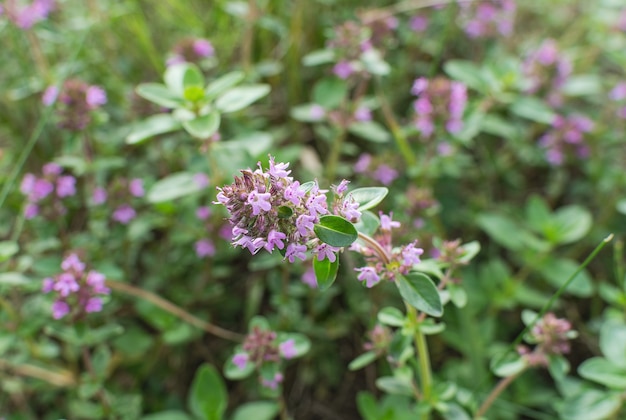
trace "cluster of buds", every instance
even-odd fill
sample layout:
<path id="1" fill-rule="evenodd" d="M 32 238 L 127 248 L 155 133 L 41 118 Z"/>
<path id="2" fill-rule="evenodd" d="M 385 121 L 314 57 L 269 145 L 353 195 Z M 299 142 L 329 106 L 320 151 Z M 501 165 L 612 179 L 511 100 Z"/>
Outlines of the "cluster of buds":
<path id="1" fill-rule="evenodd" d="M 589 147 L 584 142 L 584 134 L 592 131 L 594 126 L 593 121 L 584 116 L 578 115 L 567 116 L 569 117 L 557 116 L 555 117 L 552 124 L 552 128 L 539 139 L 539 145 L 546 149 L 546 158 L 551 165 L 562 165 L 568 150 L 579 158 L 586 158 L 589 154 Z"/>
<path id="2" fill-rule="evenodd" d="M 518 351 L 526 360 L 532 366 L 547 366 L 548 362 L 548 356 L 555 355 L 561 355 L 569 353 L 570 349 L 570 340 L 577 337 L 577 333 L 572 329 L 572 325 L 568 320 L 558 318 L 552 313 L 547 313 L 532 327 L 527 341 L 537 346 L 531 351 L 527 346 L 519 346 Z"/>
<path id="3" fill-rule="evenodd" d="M 256 370 L 261 370 L 262 366 L 267 363 L 277 364 L 283 359 L 287 360 L 293 358 L 298 354 L 295 345 L 295 340 L 290 339 L 280 342 L 276 332 L 269 330 L 265 330 L 255 325 L 245 339 L 240 352 L 236 353 L 232 359 L 233 364 L 241 370 L 246 369 L 249 364 L 252 364 Z M 260 381 L 263 386 L 275 390 L 283 380 L 283 376 L 280 372 L 276 372 L 269 378 L 260 376 Z"/>
<path id="4" fill-rule="evenodd" d="M 145 194 L 143 180 L 138 178 L 129 180 L 123 179 L 118 179 L 112 188 L 113 194 L 117 201 L 123 202 L 117 206 L 112 214 L 112 219 L 118 223 L 126 225 L 136 217 L 137 213 L 133 206 L 128 203 L 129 197 L 142 198 Z M 93 192 L 91 201 L 93 205 L 97 206 L 105 204 L 109 199 L 109 194 L 105 188 L 101 187 L 96 187 Z"/>
<path id="5" fill-rule="evenodd" d="M 212 44 L 209 40 L 200 38 L 186 38 L 177 43 L 174 47 L 171 54 L 167 60 L 167 66 L 184 63 L 190 63 L 199 64 L 204 60 L 214 57 L 215 53 L 215 50 Z"/>
<path id="6" fill-rule="evenodd" d="M 50 216 L 53 216 L 65 214 L 67 210 L 63 204 L 62 199 L 76 195 L 76 177 L 69 175 L 62 175 L 63 170 L 57 163 L 48 163 L 43 166 L 42 171 L 42 176 L 38 177 L 31 173 L 27 173 L 24 177 L 21 184 L 20 190 L 27 198 L 24 214 L 26 219 L 32 219 L 40 214 L 42 201 L 52 199 L 52 205 L 46 207 L 53 212 Z"/>
<path id="7" fill-rule="evenodd" d="M 314 227 L 319 221 L 321 216 L 329 214 L 329 210 L 325 190 L 320 190 L 316 181 L 303 185 L 289 176 L 288 163 L 276 163 L 270 155 L 268 171 L 264 171 L 259 162 L 257 170 L 241 170 L 241 177 L 235 177 L 235 183 L 219 188 L 216 204 L 223 204 L 230 214 L 230 221 L 234 238 L 231 244 L 248 249 L 253 255 L 263 248 L 270 253 L 277 248 L 292 264 L 296 259 L 305 260 L 307 250 L 311 250 L 320 261 L 327 257 L 333 263 L 336 259 L 336 253 L 341 249 L 321 242 L 315 235 Z M 359 218 L 358 203 L 343 198 L 348 182 L 344 180 L 333 189 L 336 198 L 331 210 L 336 214 L 356 223 Z"/>
<path id="8" fill-rule="evenodd" d="M 363 347 L 367 351 L 373 351 L 378 355 L 382 355 L 388 351 L 392 341 L 393 337 L 391 330 L 387 327 L 380 324 L 376 324 L 367 334 L 368 338 L 371 341 L 366 342 Z"/>
<path id="9" fill-rule="evenodd" d="M 453 134 L 460 132 L 463 127 L 463 116 L 467 101 L 467 88 L 463 83 L 440 77 L 430 80 L 422 77 L 415 80 L 411 90 L 411 94 L 418 96 L 413 105 L 416 115 L 415 126 L 424 138 L 430 138 L 433 134 L 437 126 L 445 126 L 447 132 Z"/>
<path id="10" fill-rule="evenodd" d="M 420 263 L 420 257 L 425 250 L 417 247 L 417 240 L 401 247 L 392 247 L 392 229 L 400 227 L 400 223 L 396 221 L 392 220 L 392 214 L 387 215 L 380 213 L 380 226 L 371 243 L 362 243 L 356 242 L 351 246 L 351 250 L 364 254 L 367 266 L 354 269 L 359 273 L 358 280 L 365 282 L 366 287 L 371 288 L 382 280 L 395 280 L 396 274 L 408 274 L 416 264 Z"/>
<path id="11" fill-rule="evenodd" d="M 460 17 L 463 24 L 465 33 L 471 38 L 494 37 L 499 35 L 504 36 L 509 36 L 513 31 L 516 7 L 515 0 L 488 0 L 490 1 L 472 2 L 458 2 L 461 9 Z"/>
<path id="12" fill-rule="evenodd" d="M 45 293 L 56 292 L 56 298 L 52 306 L 52 314 L 55 319 L 59 319 L 73 311 L 75 318 L 80 318 L 86 314 L 101 311 L 103 303 L 101 296 L 107 295 L 111 292 L 105 284 L 105 275 L 93 270 L 86 271 L 86 266 L 75 253 L 71 253 L 61 264 L 63 272 L 52 278 L 45 278 L 43 281 L 42 291 Z"/>
<path id="13" fill-rule="evenodd" d="M 562 89 L 572 71 L 572 65 L 570 61 L 559 52 L 557 42 L 551 38 L 543 42 L 539 48 L 531 53 L 522 65 L 523 73 L 529 79 L 529 84 L 526 89 L 526 93 L 534 94 L 539 93 L 545 96 L 549 104 L 553 106 L 560 106 L 563 100 Z"/>
<path id="14" fill-rule="evenodd" d="M 50 106 L 56 103 L 59 120 L 59 127 L 74 131 L 78 131 L 82 130 L 90 124 L 92 120 L 92 111 L 96 110 L 107 102 L 107 97 L 105 92 L 101 87 L 94 85 L 90 85 L 78 79 L 70 79 L 65 81 L 60 90 L 55 86 L 48 87 L 43 94 L 42 101 L 46 106 Z"/>
<path id="15" fill-rule="evenodd" d="M 360 155 L 354 166 L 354 172 L 361 175 L 365 175 L 381 183 L 386 186 L 390 185 L 399 175 L 398 171 L 394 168 L 383 162 L 389 162 L 389 158 L 382 159 L 378 162 L 373 162 L 373 157 L 369 154 L 365 153 Z"/>
<path id="16" fill-rule="evenodd" d="M 10 21 L 11 21 L 18 27 L 25 30 L 29 29 L 38 22 L 45 20 L 54 9 L 56 5 L 54 0 L 32 0 L 29 4 L 19 7 L 16 0 L 9 0 L 4 2 L 4 6 L 0 4 L 0 14 L 6 14 Z"/>

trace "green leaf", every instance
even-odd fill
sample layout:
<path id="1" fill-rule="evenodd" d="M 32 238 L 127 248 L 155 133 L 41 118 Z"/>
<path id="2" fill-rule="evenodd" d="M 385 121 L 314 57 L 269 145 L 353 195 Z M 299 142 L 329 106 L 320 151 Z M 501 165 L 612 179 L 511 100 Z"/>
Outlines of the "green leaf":
<path id="1" fill-rule="evenodd" d="M 586 389 L 580 393 L 572 396 L 565 400 L 560 411 L 561 420 L 604 420 L 616 412 L 622 404 L 622 396 L 618 393 L 613 393 L 591 389 Z"/>
<path id="2" fill-rule="evenodd" d="M 509 351 L 508 352 L 496 354 L 491 360 L 490 367 L 494 374 L 500 377 L 508 377 L 517 374 L 527 368 L 528 364 L 517 352 Z"/>
<path id="3" fill-rule="evenodd" d="M 537 122 L 547 124 L 551 124 L 556 116 L 553 110 L 541 100 L 534 97 L 525 97 L 520 97 L 511 105 L 510 110 L 519 116 Z"/>
<path id="4" fill-rule="evenodd" d="M 216 100 L 215 105 L 222 113 L 226 113 L 238 111 L 248 106 L 259 99 L 267 95 L 270 91 L 270 86 L 265 84 L 258 84 L 254 85 L 249 85 L 230 89 Z"/>
<path id="5" fill-rule="evenodd" d="M 361 138 L 372 142 L 379 143 L 384 143 L 389 142 L 392 138 L 391 134 L 387 131 L 385 127 L 378 123 L 374 121 L 364 121 L 360 122 L 355 122 L 351 124 L 348 128 L 349 132 Z"/>
<path id="6" fill-rule="evenodd" d="M 143 83 L 136 87 L 136 93 L 140 96 L 158 105 L 168 108 L 177 108 L 183 104 L 181 98 L 172 93 L 165 85 L 158 83 Z"/>
<path id="7" fill-rule="evenodd" d="M 365 210 L 366 211 L 362 211 L 361 217 L 359 221 L 355 225 L 355 227 L 358 231 L 370 236 L 376 232 L 380 225 L 380 221 L 378 217 L 369 211 Z"/>
<path id="8" fill-rule="evenodd" d="M 290 218 L 293 214 L 294 213 L 292 208 L 288 206 L 280 206 L 278 209 L 277 213 L 279 218 L 286 219 Z"/>
<path id="9" fill-rule="evenodd" d="M 359 204 L 358 210 L 362 211 L 370 209 L 374 207 L 382 201 L 388 193 L 388 189 L 384 187 L 367 187 L 356 189 L 348 193 L 345 198 L 346 201 L 352 199 Z"/>
<path id="10" fill-rule="evenodd" d="M 590 231 L 592 224 L 592 217 L 589 211 L 582 206 L 574 205 L 559 208 L 554 215 L 551 227 L 551 236 L 547 238 L 558 244 L 565 244 L 575 242 L 584 237 Z"/>
<path id="11" fill-rule="evenodd" d="M 181 411 L 175 410 L 168 410 L 160 412 L 151 414 L 141 417 L 141 420 L 192 420 L 187 414 Z"/>
<path id="12" fill-rule="evenodd" d="M 0 262 L 6 261 L 11 257 L 19 252 L 19 244 L 15 241 L 0 241 Z"/>
<path id="13" fill-rule="evenodd" d="M 487 85 L 484 79 L 482 70 L 472 62 L 463 60 L 450 60 L 445 63 L 444 68 L 445 72 L 452 78 L 459 81 L 476 90 L 482 92 L 486 91 Z"/>
<path id="14" fill-rule="evenodd" d="M 511 250 L 520 250 L 525 246 L 519 239 L 522 235 L 523 231 L 517 224 L 507 217 L 496 213 L 483 213 L 478 216 L 477 221 L 479 226 L 497 243 Z"/>
<path id="15" fill-rule="evenodd" d="M 390 66 L 383 58 L 378 50 L 374 49 L 369 49 L 361 54 L 359 58 L 365 69 L 368 73 L 378 76 L 384 76 L 389 74 L 391 70 Z"/>
<path id="16" fill-rule="evenodd" d="M 279 404 L 273 401 L 258 401 L 246 403 L 238 407 L 233 415 L 232 420 L 248 420 L 252 419 L 259 420 L 273 420 L 279 414 Z"/>
<path id="17" fill-rule="evenodd" d="M 314 226 L 314 231 L 319 239 L 326 244 L 336 247 L 345 247 L 351 245 L 358 237 L 358 233 L 354 225 L 347 220 L 339 216 L 329 215 L 320 217 L 319 223 Z"/>
<path id="18" fill-rule="evenodd" d="M 189 410 L 195 415 L 200 418 L 208 420 L 221 420 L 227 407 L 228 396 L 225 384 L 220 375 L 212 365 L 205 363 L 198 368 L 194 377 L 188 399 Z"/>
<path id="19" fill-rule="evenodd" d="M 550 209 L 544 200 L 540 196 L 534 195 L 527 201 L 525 209 L 526 215 L 526 220 L 530 228 L 531 228 L 538 233 L 544 233 L 546 228 L 552 221 L 552 215 Z"/>
<path id="20" fill-rule="evenodd" d="M 186 87 L 194 86 L 198 86 L 202 87 L 204 84 L 204 78 L 197 66 L 191 63 L 180 63 L 168 67 L 164 75 L 165 86 L 176 96 L 183 97 Z"/>
<path id="21" fill-rule="evenodd" d="M 390 394 L 396 395 L 413 396 L 413 389 L 411 385 L 410 381 L 404 378 L 400 378 L 389 376 L 381 377 L 376 380 L 376 386 L 381 390 Z"/>
<path id="22" fill-rule="evenodd" d="M 172 200 L 195 193 L 203 189 L 194 179 L 194 175 L 187 172 L 178 172 L 170 175 L 156 182 L 149 191 L 147 195 L 147 200 L 152 203 L 159 203 Z"/>
<path id="23" fill-rule="evenodd" d="M 334 282 L 336 278 L 339 264 L 338 255 L 333 263 L 328 258 L 324 258 L 321 262 L 315 257 L 313 261 L 313 266 L 315 274 L 318 287 L 321 291 L 327 290 Z"/>
<path id="24" fill-rule="evenodd" d="M 586 74 L 582 75 L 573 75 L 567 78 L 562 89 L 564 93 L 570 96 L 585 96 L 599 94 L 602 90 L 602 82 L 599 76 L 594 74 Z"/>
<path id="25" fill-rule="evenodd" d="M 4 272 L 0 274 L 0 286 L 5 285 L 17 287 L 15 286 L 25 286 L 33 284 L 31 280 L 22 273 L 18 272 Z"/>
<path id="26" fill-rule="evenodd" d="M 374 361 L 379 356 L 373 351 L 369 351 L 362 354 L 357 357 L 348 364 L 348 369 L 352 371 L 358 370 L 368 365 Z"/>
<path id="27" fill-rule="evenodd" d="M 126 141 L 129 144 L 136 144 L 155 136 L 161 134 L 178 130 L 182 127 L 180 122 L 175 119 L 171 114 L 156 114 L 136 124 L 131 133 L 127 136 Z"/>
<path id="28" fill-rule="evenodd" d="M 313 111 L 321 106 L 313 103 L 303 104 L 293 107 L 290 112 L 291 117 L 298 121 L 305 122 L 317 122 L 322 121 L 326 119 L 326 114 L 325 109 L 322 115 L 318 115 Z"/>
<path id="29" fill-rule="evenodd" d="M 378 312 L 377 318 L 380 323 L 387 325 L 396 327 L 400 327 L 404 325 L 405 321 L 405 317 L 403 313 L 397 308 L 393 307 L 385 307 Z"/>
<path id="30" fill-rule="evenodd" d="M 210 113 L 182 123 L 184 129 L 192 136 L 199 139 L 207 139 L 213 135 L 218 129 L 220 125 L 220 115 L 216 110 Z"/>
<path id="31" fill-rule="evenodd" d="M 317 82 L 313 88 L 312 96 L 313 102 L 318 104 L 328 110 L 334 109 L 339 107 L 348 95 L 348 85 L 346 81 L 334 77 L 332 78 L 324 78 Z"/>
<path id="32" fill-rule="evenodd" d="M 208 84 L 205 90 L 205 95 L 211 99 L 216 97 L 243 81 L 245 77 L 245 73 L 238 71 L 234 71 L 226 74 L 216 79 Z"/>
<path id="33" fill-rule="evenodd" d="M 626 370 L 626 326 L 623 322 L 619 322 L 615 320 L 608 320 L 602 326 L 600 332 L 600 347 L 604 356 L 612 363 Z"/>
<path id="34" fill-rule="evenodd" d="M 329 49 L 321 49 L 323 50 L 318 50 L 311 52 L 303 57 L 302 61 L 304 66 L 315 66 L 323 64 L 327 64 L 332 63 L 335 59 L 335 55 L 333 50 Z"/>
<path id="35" fill-rule="evenodd" d="M 617 366 L 608 360 L 602 357 L 595 357 L 586 360 L 579 366 L 578 373 L 584 378 L 601 384 L 613 389 L 626 389 L 626 369 Z"/>
<path id="36" fill-rule="evenodd" d="M 396 284 L 403 299 L 409 304 L 419 310 L 429 315 L 437 317 L 442 316 L 443 312 L 443 307 L 439 293 L 433 281 L 427 275 L 420 273 L 410 273 L 406 275 L 396 275 Z"/>

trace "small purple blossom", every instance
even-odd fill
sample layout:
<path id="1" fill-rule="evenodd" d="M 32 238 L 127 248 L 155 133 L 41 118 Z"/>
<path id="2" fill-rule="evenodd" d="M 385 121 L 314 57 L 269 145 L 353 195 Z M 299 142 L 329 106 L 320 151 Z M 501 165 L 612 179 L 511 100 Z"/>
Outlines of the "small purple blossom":
<path id="1" fill-rule="evenodd" d="M 366 266 L 368 267 L 357 268 L 354 270 L 359 272 L 359 275 L 356 277 L 361 281 L 365 281 L 367 288 L 370 288 L 377 284 L 381 279 L 374 267 Z"/>
<path id="2" fill-rule="evenodd" d="M 42 96 L 42 102 L 45 106 L 49 106 L 53 104 L 56 100 L 59 94 L 59 90 L 58 87 L 54 86 L 49 86 L 44 92 Z"/>
<path id="3" fill-rule="evenodd" d="M 239 368 L 241 371 L 245 368 L 247 364 L 249 359 L 249 355 L 246 353 L 238 353 L 233 356 L 232 360 L 233 364 Z"/>
<path id="4" fill-rule="evenodd" d="M 400 222 L 392 220 L 393 213 L 386 215 L 381 212 L 379 214 L 381 223 L 380 228 L 385 231 L 390 231 L 394 228 L 398 228 L 401 226 Z"/>
<path id="5" fill-rule="evenodd" d="M 370 109 L 361 106 L 356 109 L 353 116 L 356 121 L 363 122 L 371 121 L 372 119 L 372 114 Z"/>
<path id="6" fill-rule="evenodd" d="M 193 44 L 193 49 L 197 56 L 206 58 L 214 55 L 215 51 L 213 46 L 209 40 L 203 39 L 196 39 Z"/>
<path id="7" fill-rule="evenodd" d="M 136 212 L 132 206 L 125 204 L 118 207 L 114 212 L 112 216 L 113 220 L 114 220 L 122 224 L 127 224 L 136 217 Z"/>
<path id="8" fill-rule="evenodd" d="M 285 358 L 286 359 L 290 359 L 296 356 L 297 354 L 297 350 L 295 344 L 295 340 L 293 339 L 289 339 L 279 344 L 279 349 L 281 356 Z"/>
<path id="9" fill-rule="evenodd" d="M 144 186 L 143 184 L 143 180 L 138 178 L 135 178 L 130 181 L 128 185 L 128 189 L 131 195 L 135 197 L 143 197 L 145 194 Z"/>
<path id="10" fill-rule="evenodd" d="M 353 66 L 350 62 L 346 61 L 339 61 L 333 68 L 333 73 L 338 77 L 342 79 L 346 79 L 351 75 L 354 73 L 354 68 Z"/>
<path id="11" fill-rule="evenodd" d="M 209 177 L 204 173 L 200 172 L 193 175 L 193 180 L 197 187 L 200 188 L 206 188 L 209 184 Z"/>
<path id="12" fill-rule="evenodd" d="M 420 15 L 416 15 L 410 19 L 409 24 L 410 29 L 416 32 L 424 32 L 428 27 L 429 22 L 428 18 L 425 17 Z"/>
<path id="13" fill-rule="evenodd" d="M 268 379 L 264 378 L 261 379 L 261 384 L 265 387 L 270 389 L 275 390 L 277 389 L 279 384 L 283 381 L 283 375 L 280 373 L 276 373 L 272 379 Z"/>
<path id="14" fill-rule="evenodd" d="M 215 254 L 215 247 L 212 241 L 208 239 L 201 239 L 196 242 L 194 246 L 195 246 L 195 250 L 196 254 L 200 259 L 205 257 L 212 256 Z"/>
<path id="15" fill-rule="evenodd" d="M 260 193 L 257 191 L 251 191 L 248 196 L 248 202 L 252 208 L 252 215 L 259 215 L 262 211 L 267 212 L 271 210 L 271 205 L 270 201 L 271 195 L 270 193 Z"/>
<path id="16" fill-rule="evenodd" d="M 381 164 L 372 175 L 373 178 L 381 183 L 386 186 L 390 185 L 398 176 L 398 171 L 385 164 Z"/>
<path id="17" fill-rule="evenodd" d="M 324 243 L 319 245 L 313 249 L 313 253 L 317 256 L 317 261 L 322 261 L 327 258 L 333 264 L 336 260 L 337 256 L 336 254 L 339 250 L 339 248 L 330 246 L 330 245 Z"/>
<path id="18" fill-rule="evenodd" d="M 210 216 L 212 214 L 211 209 L 207 206 L 202 206 L 198 208 L 197 207 L 195 214 L 197 219 L 202 220 L 207 220 Z"/>
<path id="19" fill-rule="evenodd" d="M 326 115 L 326 111 L 322 106 L 317 104 L 312 104 L 309 110 L 309 117 L 314 120 L 322 120 Z"/>
<path id="20" fill-rule="evenodd" d="M 106 189 L 105 189 L 101 187 L 96 187 L 93 192 L 92 194 L 92 198 L 91 200 L 94 205 L 99 205 L 103 204 L 107 201 L 107 197 L 108 195 Z"/>
<path id="21" fill-rule="evenodd" d="M 56 190 L 56 195 L 60 198 L 76 195 L 76 190 L 75 186 L 76 182 L 76 178 L 70 175 L 61 176 L 57 179 Z"/>
<path id="22" fill-rule="evenodd" d="M 102 88 L 98 86 L 93 85 L 88 87 L 86 91 L 86 95 L 85 99 L 86 103 L 90 109 L 94 109 L 98 108 L 103 105 L 107 103 L 107 97 L 105 92 Z"/>
<path id="23" fill-rule="evenodd" d="M 303 261 L 307 258 L 305 253 L 307 249 L 306 245 L 303 245 L 295 243 L 290 243 L 287 248 L 285 255 L 285 257 L 289 260 L 290 264 L 294 262 L 296 258 Z"/>
<path id="24" fill-rule="evenodd" d="M 62 318 L 70 312 L 70 308 L 68 304 L 66 302 L 62 301 L 55 301 L 52 306 L 52 314 L 54 319 L 58 319 Z"/>
<path id="25" fill-rule="evenodd" d="M 288 237 L 283 233 L 274 229 L 268 234 L 266 249 L 270 252 L 276 247 L 279 249 L 283 249 L 285 246 L 283 241 Z"/>
<path id="26" fill-rule="evenodd" d="M 315 273 L 312 267 L 309 267 L 303 274 L 301 278 L 302 282 L 309 286 L 311 288 L 317 288 L 317 281 Z"/>

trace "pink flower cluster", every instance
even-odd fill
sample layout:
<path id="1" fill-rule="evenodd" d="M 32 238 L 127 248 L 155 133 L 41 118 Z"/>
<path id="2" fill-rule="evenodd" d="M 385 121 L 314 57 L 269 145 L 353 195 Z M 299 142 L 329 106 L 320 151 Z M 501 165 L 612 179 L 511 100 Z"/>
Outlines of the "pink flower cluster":
<path id="1" fill-rule="evenodd" d="M 5 2 L 4 10 L 0 4 L 0 14 L 5 13 L 12 22 L 18 27 L 25 30 L 30 28 L 38 22 L 45 20 L 55 7 L 55 0 L 33 0 L 28 4 L 21 7 L 18 6 L 15 1 L 11 1 Z"/>
<path id="2" fill-rule="evenodd" d="M 175 45 L 171 54 L 167 61 L 167 66 L 184 63 L 198 63 L 205 59 L 215 56 L 215 51 L 213 45 L 209 40 L 201 38 L 188 38 L 182 40 Z"/>
<path id="3" fill-rule="evenodd" d="M 430 138 L 433 134 L 439 124 L 445 127 L 448 133 L 455 134 L 461 131 L 463 127 L 463 116 L 467 101 L 467 87 L 461 82 L 453 81 L 440 77 L 430 80 L 422 77 L 415 80 L 410 92 L 417 97 L 413 105 L 416 115 L 415 126 L 424 138 Z"/>
<path id="4" fill-rule="evenodd" d="M 542 43 L 538 49 L 530 53 L 524 62 L 522 68 L 524 75 L 529 79 L 529 85 L 526 89 L 526 93 L 534 94 L 539 93 L 545 96 L 549 104 L 553 106 L 561 106 L 563 99 L 562 89 L 572 71 L 572 65 L 570 61 L 560 53 L 556 41 L 552 39 L 547 39 Z"/>
<path id="5" fill-rule="evenodd" d="M 232 359 L 233 364 L 243 371 L 249 364 L 253 364 L 256 369 L 260 370 L 261 366 L 266 363 L 278 363 L 283 359 L 288 360 L 297 356 L 297 351 L 295 345 L 295 340 L 290 339 L 280 342 L 276 332 L 269 330 L 264 330 L 258 327 L 254 327 L 246 337 L 240 351 L 235 354 Z M 278 371 L 270 378 L 260 377 L 260 381 L 263 386 L 272 389 L 276 389 L 283 379 L 283 375 Z"/>
<path id="6" fill-rule="evenodd" d="M 398 248 L 392 246 L 391 235 L 392 229 L 400 227 L 400 223 L 392 219 L 392 214 L 387 215 L 380 213 L 380 225 L 378 233 L 374 238 L 379 245 L 388 257 L 389 261 L 384 261 L 381 257 L 380 253 L 369 247 L 355 242 L 350 249 L 363 254 L 367 263 L 365 267 L 356 268 L 355 271 L 359 272 L 358 280 L 365 282 L 366 287 L 370 288 L 377 284 L 383 279 L 390 280 L 394 280 L 397 273 L 403 274 L 407 274 L 412 270 L 414 266 L 420 262 L 420 257 L 425 250 L 417 247 L 417 240 L 413 242 Z"/>
<path id="7" fill-rule="evenodd" d="M 21 192 L 28 198 L 24 212 L 25 219 L 32 219 L 40 214 L 41 206 L 41 202 L 52 197 L 53 204 L 51 207 L 56 214 L 66 214 L 66 209 L 61 199 L 76 195 L 76 178 L 70 175 L 62 175 L 63 170 L 57 163 L 48 163 L 43 166 L 42 171 L 42 176 L 38 177 L 31 173 L 27 173 L 23 179 L 20 188 Z"/>
<path id="8" fill-rule="evenodd" d="M 532 351 L 526 346 L 519 346 L 518 351 L 526 360 L 532 366 L 547 366 L 549 362 L 549 356 L 567 354 L 570 350 L 570 340 L 577 336 L 577 332 L 572 329 L 572 325 L 568 320 L 558 318 L 552 313 L 547 313 L 532 327 L 527 340 L 533 344 L 538 344 Z"/>
<path id="9" fill-rule="evenodd" d="M 464 29 L 469 38 L 491 37 L 499 35 L 508 36 L 513 32 L 516 7 L 515 0 L 487 0 L 489 1 L 467 2 L 458 2 L 461 9 L 460 18 L 464 25 Z"/>
<path id="10" fill-rule="evenodd" d="M 306 260 L 306 251 L 310 250 L 320 260 L 327 258 L 334 263 L 337 253 L 340 249 L 320 242 L 314 232 L 314 227 L 319 221 L 321 216 L 330 214 L 324 189 L 320 190 L 316 180 L 304 186 L 289 176 L 288 164 L 275 162 L 270 156 L 268 171 L 263 170 L 260 163 L 255 171 L 249 170 L 241 170 L 242 176 L 236 177 L 234 183 L 218 189 L 216 204 L 223 204 L 230 214 L 230 222 L 233 227 L 233 245 L 248 249 L 254 255 L 262 248 L 271 253 L 275 248 L 284 253 L 284 257 L 292 263 L 296 260 Z M 343 181 L 340 185 L 334 188 L 335 196 L 334 213 L 352 221 L 357 221 L 360 216 L 357 202 L 343 199 L 343 195 L 347 187 L 347 181 Z"/>
<path id="11" fill-rule="evenodd" d="M 561 165 L 564 161 L 567 152 L 569 151 L 580 158 L 586 158 L 589 154 L 589 147 L 584 141 L 584 135 L 592 131 L 594 127 L 593 121 L 586 117 L 581 115 L 573 115 L 565 117 L 560 116 L 556 116 L 552 124 L 552 128 L 539 139 L 539 145 L 546 149 L 546 158 L 551 165 Z"/>
<path id="12" fill-rule="evenodd" d="M 123 203 L 116 206 L 111 217 L 116 222 L 126 225 L 135 218 L 137 214 L 135 208 L 127 202 L 130 197 L 140 198 L 145 195 L 143 180 L 138 178 L 134 178 L 129 181 L 125 180 L 120 180 L 114 187 L 114 196 Z M 106 189 L 102 187 L 96 187 L 93 191 L 91 201 L 93 205 L 98 206 L 106 203 L 109 195 Z"/>
<path id="13" fill-rule="evenodd" d="M 59 117 L 59 127 L 74 131 L 80 131 L 89 125 L 92 120 L 92 111 L 97 109 L 107 102 L 107 97 L 105 92 L 101 87 L 94 85 L 89 85 L 82 81 L 77 79 L 70 79 L 65 81 L 61 89 L 55 86 L 51 86 L 46 89 L 42 97 L 43 105 L 50 106 L 57 103 L 57 113 Z"/>
<path id="14" fill-rule="evenodd" d="M 93 270 L 86 271 L 86 266 L 75 253 L 71 253 L 61 264 L 63 272 L 52 278 L 45 278 L 43 281 L 42 291 L 45 293 L 55 292 L 56 298 L 52 306 L 52 314 L 55 319 L 60 319 L 74 310 L 77 317 L 82 316 L 87 313 L 97 312 L 101 311 L 103 303 L 101 296 L 107 295 L 111 292 L 105 284 L 105 275 Z"/>

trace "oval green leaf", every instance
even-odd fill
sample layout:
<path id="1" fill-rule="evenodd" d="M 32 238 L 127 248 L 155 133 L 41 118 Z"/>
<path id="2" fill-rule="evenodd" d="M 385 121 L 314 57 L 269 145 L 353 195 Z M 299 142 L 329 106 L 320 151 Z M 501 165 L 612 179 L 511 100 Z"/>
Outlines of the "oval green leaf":
<path id="1" fill-rule="evenodd" d="M 190 411 L 199 418 L 209 420 L 222 420 L 228 401 L 228 395 L 225 384 L 221 376 L 218 372 L 212 365 L 205 363 L 198 368 L 194 377 L 188 399 L 188 403 Z"/>
<path id="2" fill-rule="evenodd" d="M 313 266 L 315 274 L 318 287 L 321 291 L 327 290 L 334 282 L 336 278 L 338 270 L 339 262 L 337 257 L 334 262 L 331 262 L 326 258 L 320 262 L 316 257 L 313 261 Z"/>
<path id="3" fill-rule="evenodd" d="M 584 378 L 614 389 L 626 389 L 626 369 L 616 365 L 602 357 L 595 357 L 586 360 L 579 366 L 578 373 Z"/>
<path id="4" fill-rule="evenodd" d="M 380 323 L 387 325 L 396 327 L 400 327 L 404 325 L 405 321 L 405 317 L 403 313 L 397 308 L 393 307 L 385 307 L 378 312 L 377 318 Z"/>
<path id="5" fill-rule="evenodd" d="M 204 188 L 196 182 L 193 174 L 186 172 L 178 172 L 170 175 L 156 182 L 149 191 L 147 195 L 147 200 L 152 203 L 157 203 L 169 201 L 198 192 Z"/>
<path id="6" fill-rule="evenodd" d="M 136 93 L 140 96 L 158 105 L 168 108 L 175 108 L 180 106 L 183 102 L 180 97 L 179 97 L 169 90 L 165 85 L 158 83 L 145 83 L 139 85 L 136 89 Z"/>
<path id="7" fill-rule="evenodd" d="M 376 353 L 372 351 L 367 352 L 362 354 L 357 357 L 348 364 L 348 369 L 352 371 L 358 370 L 368 365 L 374 361 L 378 357 Z"/>
<path id="8" fill-rule="evenodd" d="M 367 210 L 374 207 L 382 201 L 388 193 L 388 189 L 384 187 L 367 187 L 363 188 L 359 188 L 352 191 L 347 194 L 345 199 L 348 200 L 352 199 L 359 204 L 358 210 L 361 211 Z"/>
<path id="9" fill-rule="evenodd" d="M 169 114 L 157 114 L 146 119 L 140 122 L 136 125 L 131 133 L 127 136 L 126 141 L 129 144 L 136 144 L 146 140 L 157 135 L 178 130 L 182 127 L 180 122 L 175 119 Z"/>
<path id="10" fill-rule="evenodd" d="M 209 98 L 214 98 L 243 81 L 245 77 L 245 73 L 238 71 L 234 71 L 226 74 L 220 77 L 208 84 L 205 90 L 205 95 Z"/>
<path id="11" fill-rule="evenodd" d="M 410 273 L 406 275 L 398 274 L 396 278 L 396 284 L 403 299 L 409 304 L 419 310 L 429 315 L 437 317 L 442 316 L 443 312 L 443 307 L 439 293 L 433 281 L 427 276 L 421 273 Z"/>
<path id="12" fill-rule="evenodd" d="M 319 223 L 314 226 L 314 231 L 319 239 L 326 244 L 337 247 L 345 247 L 351 245 L 358 237 L 358 233 L 354 225 L 347 220 L 339 216 L 329 215 L 320 217 Z"/>
<path id="13" fill-rule="evenodd" d="M 279 412 L 279 404 L 273 401 L 258 401 L 246 403 L 238 407 L 233 415 L 232 420 L 247 420 L 251 419 L 262 420 L 270 420 L 275 419 Z"/>
<path id="14" fill-rule="evenodd" d="M 210 113 L 182 123 L 184 129 L 191 135 L 196 138 L 204 140 L 209 138 L 219 129 L 221 117 L 217 111 L 215 111 Z"/>
<path id="15" fill-rule="evenodd" d="M 215 105 L 222 113 L 226 113 L 238 111 L 248 106 L 259 99 L 267 95 L 270 91 L 270 85 L 258 84 L 256 85 L 251 85 L 233 88 L 229 90 L 216 100 Z"/>

